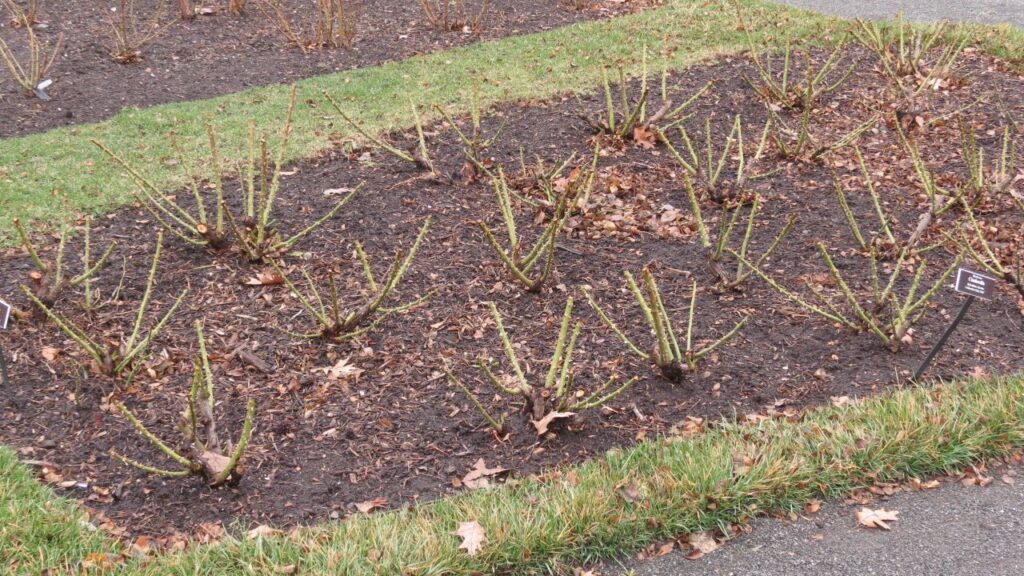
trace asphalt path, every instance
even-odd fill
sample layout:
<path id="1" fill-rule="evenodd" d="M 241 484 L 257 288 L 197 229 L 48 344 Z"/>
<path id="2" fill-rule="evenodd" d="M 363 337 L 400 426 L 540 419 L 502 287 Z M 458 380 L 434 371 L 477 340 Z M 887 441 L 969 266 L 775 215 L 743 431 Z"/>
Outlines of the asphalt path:
<path id="1" fill-rule="evenodd" d="M 868 508 L 899 512 L 889 531 L 861 527 L 854 514 L 860 507 L 839 503 L 827 503 L 816 513 L 791 522 L 767 519 L 754 520 L 751 534 L 741 536 L 697 560 L 689 560 L 680 552 L 598 572 L 603 575 L 638 576 L 874 576 L 1024 576 L 1024 469 L 993 472 L 993 481 L 985 487 L 965 486 L 958 482 L 949 482 L 936 489 L 901 493 L 868 505 Z"/>
<path id="2" fill-rule="evenodd" d="M 946 19 L 953 21 L 970 21 L 986 23 L 1011 23 L 1024 28 L 1024 0 L 775 0 L 779 3 L 824 13 L 847 17 L 856 17 L 877 19 L 893 17 L 897 12 L 902 12 L 907 19 L 918 21 L 932 21 Z"/>

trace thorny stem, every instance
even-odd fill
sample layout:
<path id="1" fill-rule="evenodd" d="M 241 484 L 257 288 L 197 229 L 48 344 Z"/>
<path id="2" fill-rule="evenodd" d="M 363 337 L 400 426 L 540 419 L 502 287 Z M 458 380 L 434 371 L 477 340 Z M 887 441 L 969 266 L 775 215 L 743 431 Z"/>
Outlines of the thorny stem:
<path id="1" fill-rule="evenodd" d="M 348 124 L 361 135 L 379 148 L 391 154 L 404 161 L 411 163 L 417 163 L 416 159 L 411 155 L 398 149 L 384 140 L 376 137 L 372 135 L 346 114 L 336 100 L 324 89 L 322 94 L 342 118 Z"/>
<path id="2" fill-rule="evenodd" d="M 251 399 L 247 402 L 246 416 L 243 425 L 242 431 L 234 450 L 231 455 L 228 462 L 222 471 L 209 482 L 211 486 L 219 486 L 224 483 L 237 467 L 239 462 L 245 451 L 250 440 L 254 422 L 256 405 L 255 400 Z"/>
<path id="3" fill-rule="evenodd" d="M 114 405 L 118 410 L 131 424 L 136 431 L 168 457 L 192 472 L 196 469 L 196 464 L 189 459 L 176 452 L 148 430 L 123 403 L 115 402 Z"/>
<path id="4" fill-rule="evenodd" d="M 445 366 L 441 367 L 445 373 L 450 384 L 454 385 L 460 389 L 492 428 L 499 434 L 505 433 L 505 420 L 503 415 L 501 419 L 495 419 L 472 392 Z"/>

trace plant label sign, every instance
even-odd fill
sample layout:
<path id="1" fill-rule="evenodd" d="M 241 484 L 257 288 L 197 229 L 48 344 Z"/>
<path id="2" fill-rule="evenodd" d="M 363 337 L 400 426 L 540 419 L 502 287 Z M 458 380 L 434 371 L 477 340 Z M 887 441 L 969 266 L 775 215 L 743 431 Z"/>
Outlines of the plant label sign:
<path id="1" fill-rule="evenodd" d="M 998 279 L 978 273 L 961 267 L 958 271 L 954 288 L 957 292 L 982 299 L 989 300 L 994 296 Z"/>
<path id="2" fill-rule="evenodd" d="M 12 306 L 4 300 L 0 299 L 0 329 L 7 330 L 8 328 L 10 316 L 12 310 Z"/>

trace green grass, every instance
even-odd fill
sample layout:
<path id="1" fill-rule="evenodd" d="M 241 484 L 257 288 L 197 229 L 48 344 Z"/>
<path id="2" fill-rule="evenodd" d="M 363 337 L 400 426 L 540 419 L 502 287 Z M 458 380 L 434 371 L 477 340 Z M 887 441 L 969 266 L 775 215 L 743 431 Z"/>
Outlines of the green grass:
<path id="1" fill-rule="evenodd" d="M 472 82 L 479 80 L 481 104 L 550 97 L 575 90 L 591 90 L 600 85 L 600 65 L 617 62 L 636 73 L 646 46 L 652 67 L 660 71 L 663 52 L 672 52 L 666 64 L 676 69 L 716 55 L 742 50 L 748 43 L 733 10 L 723 3 L 698 0 L 670 0 L 661 8 L 615 19 L 590 22 L 546 32 L 491 41 L 388 64 L 308 79 L 298 83 L 299 103 L 287 159 L 302 159 L 328 146 L 331 133 L 352 136 L 352 130 L 335 119 L 319 94 L 326 89 L 348 107 L 348 113 L 372 132 L 411 126 L 410 102 L 425 107 L 438 102 L 456 113 L 467 111 Z M 105 122 L 59 129 L 31 136 L 0 140 L 0 243 L 11 244 L 11 217 L 44 221 L 52 214 L 54 193 L 67 193 L 71 209 L 100 214 L 131 200 L 132 183 L 89 142 L 95 137 L 143 168 L 159 188 L 171 190 L 185 183 L 179 167 L 167 161 L 174 157 L 166 135 L 171 129 L 190 141 L 185 148 L 194 161 L 203 159 L 206 123 L 213 123 L 219 135 L 226 164 L 235 166 L 242 160 L 247 122 L 254 117 L 261 129 L 272 131 L 283 115 L 289 88 L 277 84 L 212 99 L 128 110 Z M 760 43 L 777 39 L 783 32 L 806 38 L 826 30 L 833 20 L 755 0 L 746 0 L 746 20 L 754 24 L 753 38 Z"/>
<path id="2" fill-rule="evenodd" d="M 84 523 L 86 517 L 72 502 L 56 498 L 52 492 L 38 483 L 28 469 L 19 464 L 16 455 L 7 448 L 0 447 L 0 574 L 42 574 L 46 568 L 53 574 L 72 573 L 72 566 L 90 553 L 99 554 L 114 552 L 117 546 L 100 532 Z"/>
<path id="3" fill-rule="evenodd" d="M 495 489 L 477 491 L 403 511 L 364 516 L 258 540 L 230 538 L 218 544 L 121 566 L 121 573 L 147 575 L 240 575 L 273 573 L 276 568 L 296 565 L 300 574 L 471 574 L 549 572 L 619 556 L 688 532 L 723 527 L 765 513 L 800 509 L 811 497 L 835 497 L 872 484 L 924 477 L 960 469 L 981 459 L 1008 455 L 1024 446 L 1024 378 L 1014 377 L 898 391 L 845 406 L 816 410 L 794 421 L 778 419 L 756 423 L 727 423 L 692 439 L 650 442 L 565 470 L 550 480 L 526 479 Z M 485 529 L 489 541 L 475 558 L 458 549 L 459 540 L 453 533 L 459 522 L 477 520 Z M 734 462 L 745 459 L 749 470 L 736 471 Z M 636 499 L 622 496 L 626 485 Z"/>

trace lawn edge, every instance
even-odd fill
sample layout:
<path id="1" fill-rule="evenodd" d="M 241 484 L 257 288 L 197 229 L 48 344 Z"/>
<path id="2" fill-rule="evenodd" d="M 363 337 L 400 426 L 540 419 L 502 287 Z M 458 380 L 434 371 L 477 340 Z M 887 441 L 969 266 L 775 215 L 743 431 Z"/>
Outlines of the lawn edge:
<path id="1" fill-rule="evenodd" d="M 301 574 L 397 574 L 552 573 L 620 557 L 691 532 L 726 528 L 762 515 L 798 511 L 812 498 L 836 498 L 881 482 L 898 482 L 955 472 L 987 459 L 1009 456 L 1024 447 L 1024 375 L 1007 376 L 907 388 L 788 416 L 779 414 L 720 422 L 693 437 L 651 440 L 628 449 L 613 449 L 602 457 L 539 477 L 511 481 L 502 487 L 464 493 L 405 510 L 354 516 L 342 521 L 251 540 L 239 532 L 217 544 L 192 548 L 184 552 L 144 559 L 121 566 L 119 573 L 149 575 L 271 573 L 294 565 Z M 459 522 L 479 521 L 489 539 L 478 555 L 469 557 L 454 534 Z"/>
<path id="2" fill-rule="evenodd" d="M 72 503 L 38 484 L 22 465 L 9 466 L 14 472 L 0 478 L 0 511 L 14 504 L 26 510 L 37 507 L 49 522 L 33 521 L 42 533 L 13 530 L 30 548 L 12 550 L 19 538 L 0 538 L 0 564 L 15 574 L 32 574 L 81 566 L 83 559 L 105 568 L 104 574 L 161 575 L 235 575 L 295 570 L 303 574 L 422 574 L 553 573 L 618 558 L 692 532 L 720 529 L 760 516 L 797 511 L 813 498 L 836 498 L 878 483 L 899 482 L 961 471 L 972 464 L 1017 453 L 1024 447 L 1024 373 L 898 389 L 862 399 L 842 400 L 803 412 L 747 416 L 715 423 L 704 430 L 684 430 L 681 436 L 647 441 L 626 449 L 616 448 L 591 461 L 488 489 L 467 492 L 411 508 L 368 515 L 356 514 L 344 520 L 252 539 L 245 535 L 245 526 L 233 526 L 223 541 L 175 552 L 121 561 L 115 542 L 90 529 Z M 459 522 L 478 521 L 489 538 L 478 556 L 468 556 L 454 534 Z M 14 454 L 0 447 L 0 463 L 10 464 Z"/>

